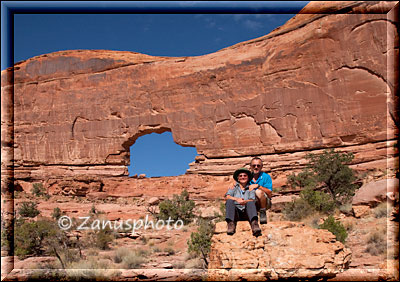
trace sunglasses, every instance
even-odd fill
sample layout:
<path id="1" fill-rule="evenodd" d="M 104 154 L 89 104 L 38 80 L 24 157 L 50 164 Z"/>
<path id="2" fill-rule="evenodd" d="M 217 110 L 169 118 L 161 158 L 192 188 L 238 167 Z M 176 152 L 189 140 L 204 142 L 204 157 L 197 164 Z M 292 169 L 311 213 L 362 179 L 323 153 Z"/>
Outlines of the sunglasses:
<path id="1" fill-rule="evenodd" d="M 252 168 L 261 167 L 261 165 L 259 164 L 255 164 L 250 166 L 254 167 Z"/>

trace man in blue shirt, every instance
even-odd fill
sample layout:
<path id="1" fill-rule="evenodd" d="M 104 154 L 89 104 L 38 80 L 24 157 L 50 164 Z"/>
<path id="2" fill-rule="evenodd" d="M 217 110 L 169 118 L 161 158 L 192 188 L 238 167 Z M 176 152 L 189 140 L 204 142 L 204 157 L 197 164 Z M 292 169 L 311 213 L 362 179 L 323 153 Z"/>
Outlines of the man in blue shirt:
<path id="1" fill-rule="evenodd" d="M 250 182 L 249 191 L 255 190 L 257 199 L 257 208 L 260 212 L 260 216 L 259 216 L 261 224 L 266 224 L 267 222 L 266 210 L 271 207 L 272 189 L 272 180 L 269 174 L 262 171 L 263 164 L 261 159 L 258 157 L 254 157 L 249 164 L 253 174 L 253 178 Z"/>

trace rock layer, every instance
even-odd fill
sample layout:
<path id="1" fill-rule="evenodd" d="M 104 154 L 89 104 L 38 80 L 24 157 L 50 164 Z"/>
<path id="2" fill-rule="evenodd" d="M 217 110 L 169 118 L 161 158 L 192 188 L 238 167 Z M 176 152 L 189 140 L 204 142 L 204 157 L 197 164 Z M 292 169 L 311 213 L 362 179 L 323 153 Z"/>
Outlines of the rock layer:
<path id="1" fill-rule="evenodd" d="M 303 155 L 296 152 L 312 151 L 330 147 L 340 147 L 358 154 L 355 163 L 371 163 L 378 159 L 385 160 L 396 155 L 387 141 L 395 140 L 397 114 L 393 95 L 397 86 L 396 73 L 390 59 L 397 57 L 398 37 L 395 27 L 396 17 L 387 14 L 396 2 L 335 2 L 330 4 L 311 3 L 299 14 L 266 36 L 238 44 L 204 56 L 171 58 L 151 56 L 137 53 L 99 50 L 62 51 L 37 57 L 15 64 L 13 85 L 2 79 L 2 94 L 14 87 L 14 155 L 15 175 L 17 179 L 63 178 L 67 174 L 77 175 L 81 174 L 105 177 L 125 176 L 129 160 L 129 148 L 140 136 L 153 132 L 172 131 L 175 142 L 183 146 L 195 146 L 200 156 L 191 166 L 190 173 L 228 174 L 239 164 L 238 159 L 258 154 L 267 160 L 291 158 L 292 162 L 282 162 L 276 171 L 299 166 Z M 314 14 L 318 9 L 326 11 L 341 9 L 342 14 Z M 2 127 L 11 124 L 7 117 L 2 117 Z M 8 76 L 5 70 L 1 77 Z"/>
<path id="2" fill-rule="evenodd" d="M 303 223 L 287 222 L 271 222 L 266 225 L 261 225 L 262 237 L 252 237 L 249 222 L 238 222 L 236 233 L 231 236 L 226 234 L 226 222 L 217 223 L 215 233 L 212 239 L 208 276 L 210 280 L 225 280 L 229 281 L 248 280 L 272 280 L 292 278 L 305 278 L 309 279 L 333 277 L 345 269 L 351 258 L 351 251 L 335 239 L 335 235 L 326 230 L 307 227 Z"/>

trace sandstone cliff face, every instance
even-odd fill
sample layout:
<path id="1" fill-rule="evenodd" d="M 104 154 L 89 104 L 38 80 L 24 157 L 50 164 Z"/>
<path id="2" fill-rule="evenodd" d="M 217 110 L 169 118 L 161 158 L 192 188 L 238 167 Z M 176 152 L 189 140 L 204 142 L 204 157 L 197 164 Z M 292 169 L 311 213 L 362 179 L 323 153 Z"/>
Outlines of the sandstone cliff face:
<path id="1" fill-rule="evenodd" d="M 332 277 L 344 270 L 351 258 L 351 252 L 335 239 L 335 235 L 326 230 L 319 230 L 306 227 L 303 223 L 283 222 L 272 222 L 262 226 L 262 236 L 253 238 L 248 222 L 238 222 L 236 233 L 232 236 L 226 235 L 226 222 L 218 222 L 212 242 L 208 275 L 210 280 L 224 280 L 228 281 L 251 280 L 272 280 L 292 278 L 327 278 Z"/>
<path id="2" fill-rule="evenodd" d="M 16 178 L 35 180 L 71 177 L 82 174 L 97 177 L 126 176 L 129 159 L 129 148 L 139 136 L 153 132 L 171 131 L 176 143 L 185 146 L 195 146 L 201 157 L 191 164 L 190 173 L 229 175 L 236 167 L 245 165 L 253 155 L 260 155 L 267 163 L 272 172 L 278 174 L 301 166 L 305 153 L 336 146 L 355 153 L 355 162 L 375 168 L 377 160 L 383 168 L 396 154 L 393 148 L 396 130 L 395 123 L 397 116 L 393 94 L 398 84 L 391 59 L 397 56 L 397 32 L 394 24 L 396 19 L 386 13 L 396 4 L 388 2 L 341 2 L 319 6 L 312 3 L 300 14 L 266 36 L 236 45 L 205 56 L 173 58 L 155 57 L 136 53 L 99 50 L 63 51 L 36 57 L 16 64 L 12 74 L 10 70 L 2 72 L 2 105 L 8 91 L 14 90 L 13 104 L 6 100 L 4 105 L 13 105 L 14 161 Z M 334 8 L 344 8 L 343 14 L 310 14 L 319 10 L 328 11 Z M 12 120 L 2 117 L 2 131 L 10 124 Z M 13 84 L 7 82 L 8 75 L 13 75 Z"/>

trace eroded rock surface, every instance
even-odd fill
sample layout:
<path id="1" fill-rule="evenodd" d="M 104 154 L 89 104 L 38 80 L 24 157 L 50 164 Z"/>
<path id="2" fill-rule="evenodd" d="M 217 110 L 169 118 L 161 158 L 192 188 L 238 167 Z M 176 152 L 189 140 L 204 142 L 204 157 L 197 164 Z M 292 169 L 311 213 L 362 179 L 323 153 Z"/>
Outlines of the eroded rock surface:
<path id="1" fill-rule="evenodd" d="M 335 239 L 335 235 L 326 230 L 309 228 L 302 223 L 292 222 L 271 222 L 266 225 L 260 225 L 262 232 L 262 236 L 254 237 L 251 232 L 249 222 L 238 222 L 236 233 L 232 236 L 226 235 L 226 222 L 217 223 L 212 242 L 208 275 L 210 280 L 262 280 L 292 278 L 312 278 L 333 277 L 345 269 L 351 258 L 351 251 Z"/>
<path id="2" fill-rule="evenodd" d="M 392 96 L 397 85 L 395 78 L 397 72 L 387 72 L 390 59 L 396 57 L 397 33 L 394 23 L 396 19 L 387 14 L 396 2 L 352 2 L 312 3 L 284 25 L 265 36 L 226 48 L 214 53 L 195 57 L 155 57 L 138 53 L 100 50 L 71 50 L 42 55 L 16 64 L 14 70 L 2 71 L 2 92 L 14 91 L 13 114 L 15 175 L 17 179 L 35 179 L 62 178 L 81 174 L 105 177 L 126 176 L 129 159 L 129 147 L 142 135 L 154 132 L 172 131 L 175 142 L 184 146 L 195 146 L 201 156 L 192 163 L 189 172 L 194 173 L 227 175 L 253 155 L 259 155 L 271 165 L 271 170 L 280 173 L 301 166 L 305 153 L 329 147 L 337 147 L 356 153 L 354 163 L 375 167 L 375 161 L 381 161 L 383 166 L 396 155 L 390 140 L 395 140 L 396 102 Z M 317 10 L 331 11 L 340 8 L 344 9 L 342 14 L 315 14 Z M 8 119 L 5 115 L 2 125 L 6 128 Z"/>

